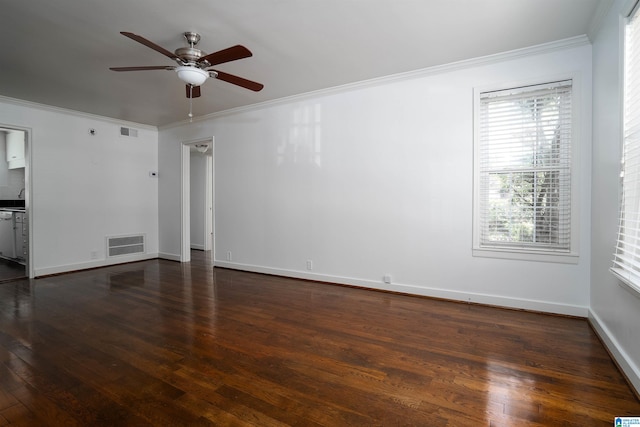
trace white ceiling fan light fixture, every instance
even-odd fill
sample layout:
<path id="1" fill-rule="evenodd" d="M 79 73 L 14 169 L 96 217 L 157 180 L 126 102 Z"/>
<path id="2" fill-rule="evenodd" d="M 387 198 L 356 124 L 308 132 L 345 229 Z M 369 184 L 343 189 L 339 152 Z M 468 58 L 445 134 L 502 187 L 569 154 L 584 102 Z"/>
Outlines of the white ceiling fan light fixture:
<path id="1" fill-rule="evenodd" d="M 186 65 L 188 66 L 179 66 L 175 69 L 180 79 L 187 84 L 194 86 L 199 86 L 203 84 L 209 77 L 209 73 L 202 69 L 192 66 Z"/>
<path id="2" fill-rule="evenodd" d="M 126 71 L 169 70 L 175 70 L 180 80 L 186 84 L 186 96 L 189 100 L 189 122 L 193 121 L 193 99 L 201 96 L 200 86 L 210 78 L 220 80 L 257 92 L 263 89 L 263 84 L 220 71 L 210 69 L 209 67 L 253 56 L 251 51 L 242 45 L 237 45 L 205 55 L 202 50 L 195 47 L 200 42 L 200 35 L 194 32 L 187 32 L 183 34 L 189 46 L 176 49 L 174 53 L 137 34 L 122 31 L 121 34 L 175 61 L 178 66 L 144 66 L 122 67 L 110 67 L 110 70 L 119 72 Z"/>

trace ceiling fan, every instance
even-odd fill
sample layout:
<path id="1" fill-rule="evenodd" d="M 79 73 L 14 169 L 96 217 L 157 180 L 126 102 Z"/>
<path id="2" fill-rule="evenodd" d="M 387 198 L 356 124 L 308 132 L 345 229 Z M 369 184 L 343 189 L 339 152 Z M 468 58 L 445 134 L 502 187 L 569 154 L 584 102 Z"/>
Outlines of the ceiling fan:
<path id="1" fill-rule="evenodd" d="M 210 77 L 218 79 L 257 92 L 265 86 L 247 79 L 210 68 L 216 65 L 252 56 L 251 52 L 244 46 L 236 45 L 213 53 L 207 54 L 195 47 L 200 40 L 200 35 L 194 32 L 185 32 L 184 36 L 190 46 L 176 49 L 173 53 L 139 35 L 128 32 L 121 32 L 121 34 L 154 50 L 174 60 L 178 65 L 174 66 L 145 66 L 123 67 L 111 67 L 110 70 L 119 71 L 173 70 L 177 72 L 179 78 L 186 83 L 186 98 L 195 98 L 201 96 L 200 86 Z"/>

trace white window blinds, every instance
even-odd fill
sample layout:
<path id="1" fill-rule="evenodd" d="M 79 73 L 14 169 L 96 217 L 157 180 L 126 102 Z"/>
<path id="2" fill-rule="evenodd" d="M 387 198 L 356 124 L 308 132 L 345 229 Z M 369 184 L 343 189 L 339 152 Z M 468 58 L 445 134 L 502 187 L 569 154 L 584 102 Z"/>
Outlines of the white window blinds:
<path id="1" fill-rule="evenodd" d="M 477 153 L 479 212 L 479 248 L 490 248 L 556 252 L 570 252 L 571 246 L 572 80 L 506 90 L 480 93 L 479 142 Z"/>
<path id="2" fill-rule="evenodd" d="M 622 183 L 622 191 L 618 239 L 612 269 L 616 275 L 628 284 L 640 290 L 640 20 L 636 12 L 626 25 L 625 34 L 624 106 L 623 156 L 621 177 Z"/>

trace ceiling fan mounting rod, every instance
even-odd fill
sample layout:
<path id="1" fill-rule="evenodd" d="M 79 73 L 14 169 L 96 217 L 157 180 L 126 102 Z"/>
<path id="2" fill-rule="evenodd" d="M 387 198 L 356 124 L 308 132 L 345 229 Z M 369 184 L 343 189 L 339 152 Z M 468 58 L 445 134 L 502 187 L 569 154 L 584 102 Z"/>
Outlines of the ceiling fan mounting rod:
<path id="1" fill-rule="evenodd" d="M 199 49 L 195 47 L 199 42 L 201 37 L 198 33 L 192 32 L 184 32 L 183 35 L 190 47 L 185 47 L 176 49 L 175 53 L 178 58 L 176 60 L 182 65 L 195 65 L 200 58 L 204 56 L 204 53 Z"/>
<path id="2" fill-rule="evenodd" d="M 264 85 L 225 72 L 209 69 L 212 66 L 251 57 L 252 53 L 245 47 L 241 45 L 236 45 L 212 53 L 206 54 L 196 47 L 200 40 L 200 34 L 193 32 L 184 32 L 183 35 L 188 43 L 188 47 L 182 47 L 172 52 L 141 36 L 134 33 L 122 31 L 121 34 L 175 61 L 178 66 L 144 66 L 122 67 L 109 67 L 114 71 L 175 70 L 179 78 L 186 84 L 187 92 L 186 96 L 191 100 L 201 96 L 200 86 L 209 78 L 213 78 L 257 92 L 263 89 Z"/>
<path id="3" fill-rule="evenodd" d="M 197 45 L 200 40 L 201 36 L 197 33 L 193 32 L 186 32 L 183 34 L 189 45 L 192 49 L 195 45 Z"/>

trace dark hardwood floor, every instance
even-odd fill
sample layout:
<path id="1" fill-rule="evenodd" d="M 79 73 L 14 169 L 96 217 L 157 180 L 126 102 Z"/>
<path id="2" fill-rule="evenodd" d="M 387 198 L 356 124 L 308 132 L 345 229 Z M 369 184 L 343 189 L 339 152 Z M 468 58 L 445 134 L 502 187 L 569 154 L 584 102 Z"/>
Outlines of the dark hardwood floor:
<path id="1" fill-rule="evenodd" d="M 640 415 L 640 404 L 585 319 L 552 316 L 421 298 L 213 268 L 199 251 L 189 264 L 155 260 L 44 278 L 0 283 L 0 425 L 47 426 L 170 426 L 225 425 L 289 426 L 612 426 L 614 416 Z"/>
<path id="2" fill-rule="evenodd" d="M 16 262 L 0 258 L 0 283 L 6 281 L 14 281 L 14 280 L 27 277 L 26 271 L 26 267 Z"/>

